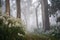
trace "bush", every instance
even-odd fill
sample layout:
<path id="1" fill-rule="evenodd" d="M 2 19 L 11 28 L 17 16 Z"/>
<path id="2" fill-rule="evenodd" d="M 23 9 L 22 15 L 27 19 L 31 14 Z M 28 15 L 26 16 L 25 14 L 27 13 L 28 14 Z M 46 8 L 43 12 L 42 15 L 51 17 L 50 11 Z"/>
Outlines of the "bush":
<path id="1" fill-rule="evenodd" d="M 48 37 L 52 40 L 60 40 L 60 27 L 58 26 L 51 26 L 51 27 L 50 31 L 45 32 L 45 36 L 46 34 L 47 36 Z"/>
<path id="2" fill-rule="evenodd" d="M 25 40 L 25 36 L 24 38 L 25 33 L 24 26 L 22 20 L 18 18 L 14 18 L 7 16 L 0 16 L 0 40 Z"/>
<path id="3" fill-rule="evenodd" d="M 37 32 L 35 29 L 34 34 L 38 34 L 40 38 L 41 37 L 43 40 L 45 35 L 45 40 L 47 38 L 49 40 L 60 40 L 60 26 L 52 26 L 49 28 L 51 29 L 44 32 L 42 29 L 42 31 L 37 29 Z"/>

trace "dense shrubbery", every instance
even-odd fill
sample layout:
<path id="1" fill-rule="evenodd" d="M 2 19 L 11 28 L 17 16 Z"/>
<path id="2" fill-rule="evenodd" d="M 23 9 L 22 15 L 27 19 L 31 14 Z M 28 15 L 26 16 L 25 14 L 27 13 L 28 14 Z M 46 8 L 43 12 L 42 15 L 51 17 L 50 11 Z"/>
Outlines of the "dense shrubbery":
<path id="1" fill-rule="evenodd" d="M 8 16 L 0 16 L 0 40 L 25 40 L 24 34 L 25 36 L 24 27 L 24 26 L 21 20 L 17 18 L 13 18 Z"/>
<path id="2" fill-rule="evenodd" d="M 49 30 L 47 34 L 47 32 L 45 33 L 52 39 L 56 40 L 60 40 L 60 26 L 52 26 L 50 32 Z"/>
<path id="3" fill-rule="evenodd" d="M 45 36 L 46 39 L 48 36 L 48 40 L 60 40 L 60 26 L 51 26 L 49 31 L 45 31 L 45 32 L 41 30 L 39 31 L 40 30 L 33 32 L 36 34 L 41 35 L 39 36 L 43 39 L 44 38 L 40 36 Z"/>
<path id="4" fill-rule="evenodd" d="M 24 26 L 22 20 L 18 18 L 14 18 L 7 16 L 1 16 L 0 14 L 0 40 L 60 40 L 60 27 L 54 26 L 55 27 L 52 26 L 50 31 L 46 31 L 46 32 L 40 30 L 40 32 L 37 31 L 37 34 L 35 34 L 36 30 L 35 31 L 33 34 L 27 34 L 29 33 L 25 34 Z"/>

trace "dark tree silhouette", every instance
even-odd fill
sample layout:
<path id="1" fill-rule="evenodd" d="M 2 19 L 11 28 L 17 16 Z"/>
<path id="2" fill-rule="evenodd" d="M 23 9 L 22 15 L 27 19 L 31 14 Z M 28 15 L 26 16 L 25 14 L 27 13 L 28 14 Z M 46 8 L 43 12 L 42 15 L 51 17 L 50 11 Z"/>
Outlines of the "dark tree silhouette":
<path id="1" fill-rule="evenodd" d="M 17 10 L 17 17 L 20 18 L 21 18 L 21 11 L 20 4 L 20 0 L 16 0 Z"/>
<path id="2" fill-rule="evenodd" d="M 42 17 L 43 23 L 43 27 L 45 31 L 50 29 L 49 22 L 48 11 L 48 4 L 47 0 L 41 0 L 42 8 Z"/>

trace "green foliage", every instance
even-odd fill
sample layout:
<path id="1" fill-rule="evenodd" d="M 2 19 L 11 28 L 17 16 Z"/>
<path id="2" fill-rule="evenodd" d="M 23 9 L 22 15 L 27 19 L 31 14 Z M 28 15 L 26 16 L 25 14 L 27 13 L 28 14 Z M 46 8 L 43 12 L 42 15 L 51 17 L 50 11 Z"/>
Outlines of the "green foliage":
<path id="1" fill-rule="evenodd" d="M 56 8 L 54 9 L 59 9 L 60 11 L 60 0 L 50 0 L 52 5 L 53 9 Z"/>
<path id="2" fill-rule="evenodd" d="M 36 34 L 35 35 L 35 31 L 33 34 L 27 34 L 29 33 L 25 34 L 24 26 L 22 20 L 18 18 L 14 18 L 7 16 L 0 16 L 0 40 L 60 40 L 60 27 L 54 26 L 55 27 L 52 26 L 50 31 L 46 31 L 46 32 L 41 31 L 42 33 L 38 34 L 40 33 Z"/>
<path id="3" fill-rule="evenodd" d="M 47 36 L 48 37 L 52 40 L 60 40 L 60 27 L 58 26 L 51 26 L 51 27 L 50 31 L 45 32 L 45 36 L 46 34 Z"/>
<path id="4" fill-rule="evenodd" d="M 46 36 L 42 34 L 43 35 L 31 34 L 27 34 L 26 36 L 26 40 L 48 40 L 50 39 Z"/>
<path id="5" fill-rule="evenodd" d="M 48 4 L 49 9 L 49 11 L 48 9 L 50 16 L 52 13 L 53 17 L 54 15 L 58 9 L 59 11 L 60 9 L 60 0 L 48 0 L 52 3 L 49 5 Z"/>
<path id="6" fill-rule="evenodd" d="M 18 18 L 14 18 L 7 16 L 0 16 L 0 40 L 25 40 L 25 36 L 24 38 L 25 33 L 24 26 L 22 20 Z"/>
<path id="7" fill-rule="evenodd" d="M 56 26 L 52 26 L 51 25 L 50 30 L 46 31 L 45 32 L 38 29 L 37 28 L 37 32 L 36 29 L 33 34 L 37 34 L 36 38 L 37 36 L 39 40 L 39 38 L 46 40 L 46 39 L 51 40 L 60 40 L 60 26 L 58 26 L 54 25 Z"/>

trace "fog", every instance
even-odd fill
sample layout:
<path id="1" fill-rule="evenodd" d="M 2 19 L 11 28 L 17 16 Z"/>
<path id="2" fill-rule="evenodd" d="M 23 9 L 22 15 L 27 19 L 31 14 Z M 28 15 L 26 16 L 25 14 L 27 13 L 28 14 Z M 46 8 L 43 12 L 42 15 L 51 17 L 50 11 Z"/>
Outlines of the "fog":
<path id="1" fill-rule="evenodd" d="M 37 28 L 36 19 L 36 7 L 38 6 L 39 2 L 39 0 L 21 0 L 21 18 L 25 24 L 28 31 L 33 32 L 31 31 L 35 31 L 33 30 Z M 16 18 L 17 17 L 16 6 L 16 0 L 10 0 L 10 14 L 11 16 Z M 42 28 L 42 16 L 41 7 L 41 3 L 37 9 L 38 20 L 38 24 L 39 28 Z M 51 25 L 56 25 L 56 15 L 54 18 L 52 14 L 50 18 L 49 16 L 50 24 Z M 5 0 L 1 0 L 2 4 L 2 14 L 6 13 L 5 12 Z M 48 3 L 50 4 L 49 0 Z"/>

